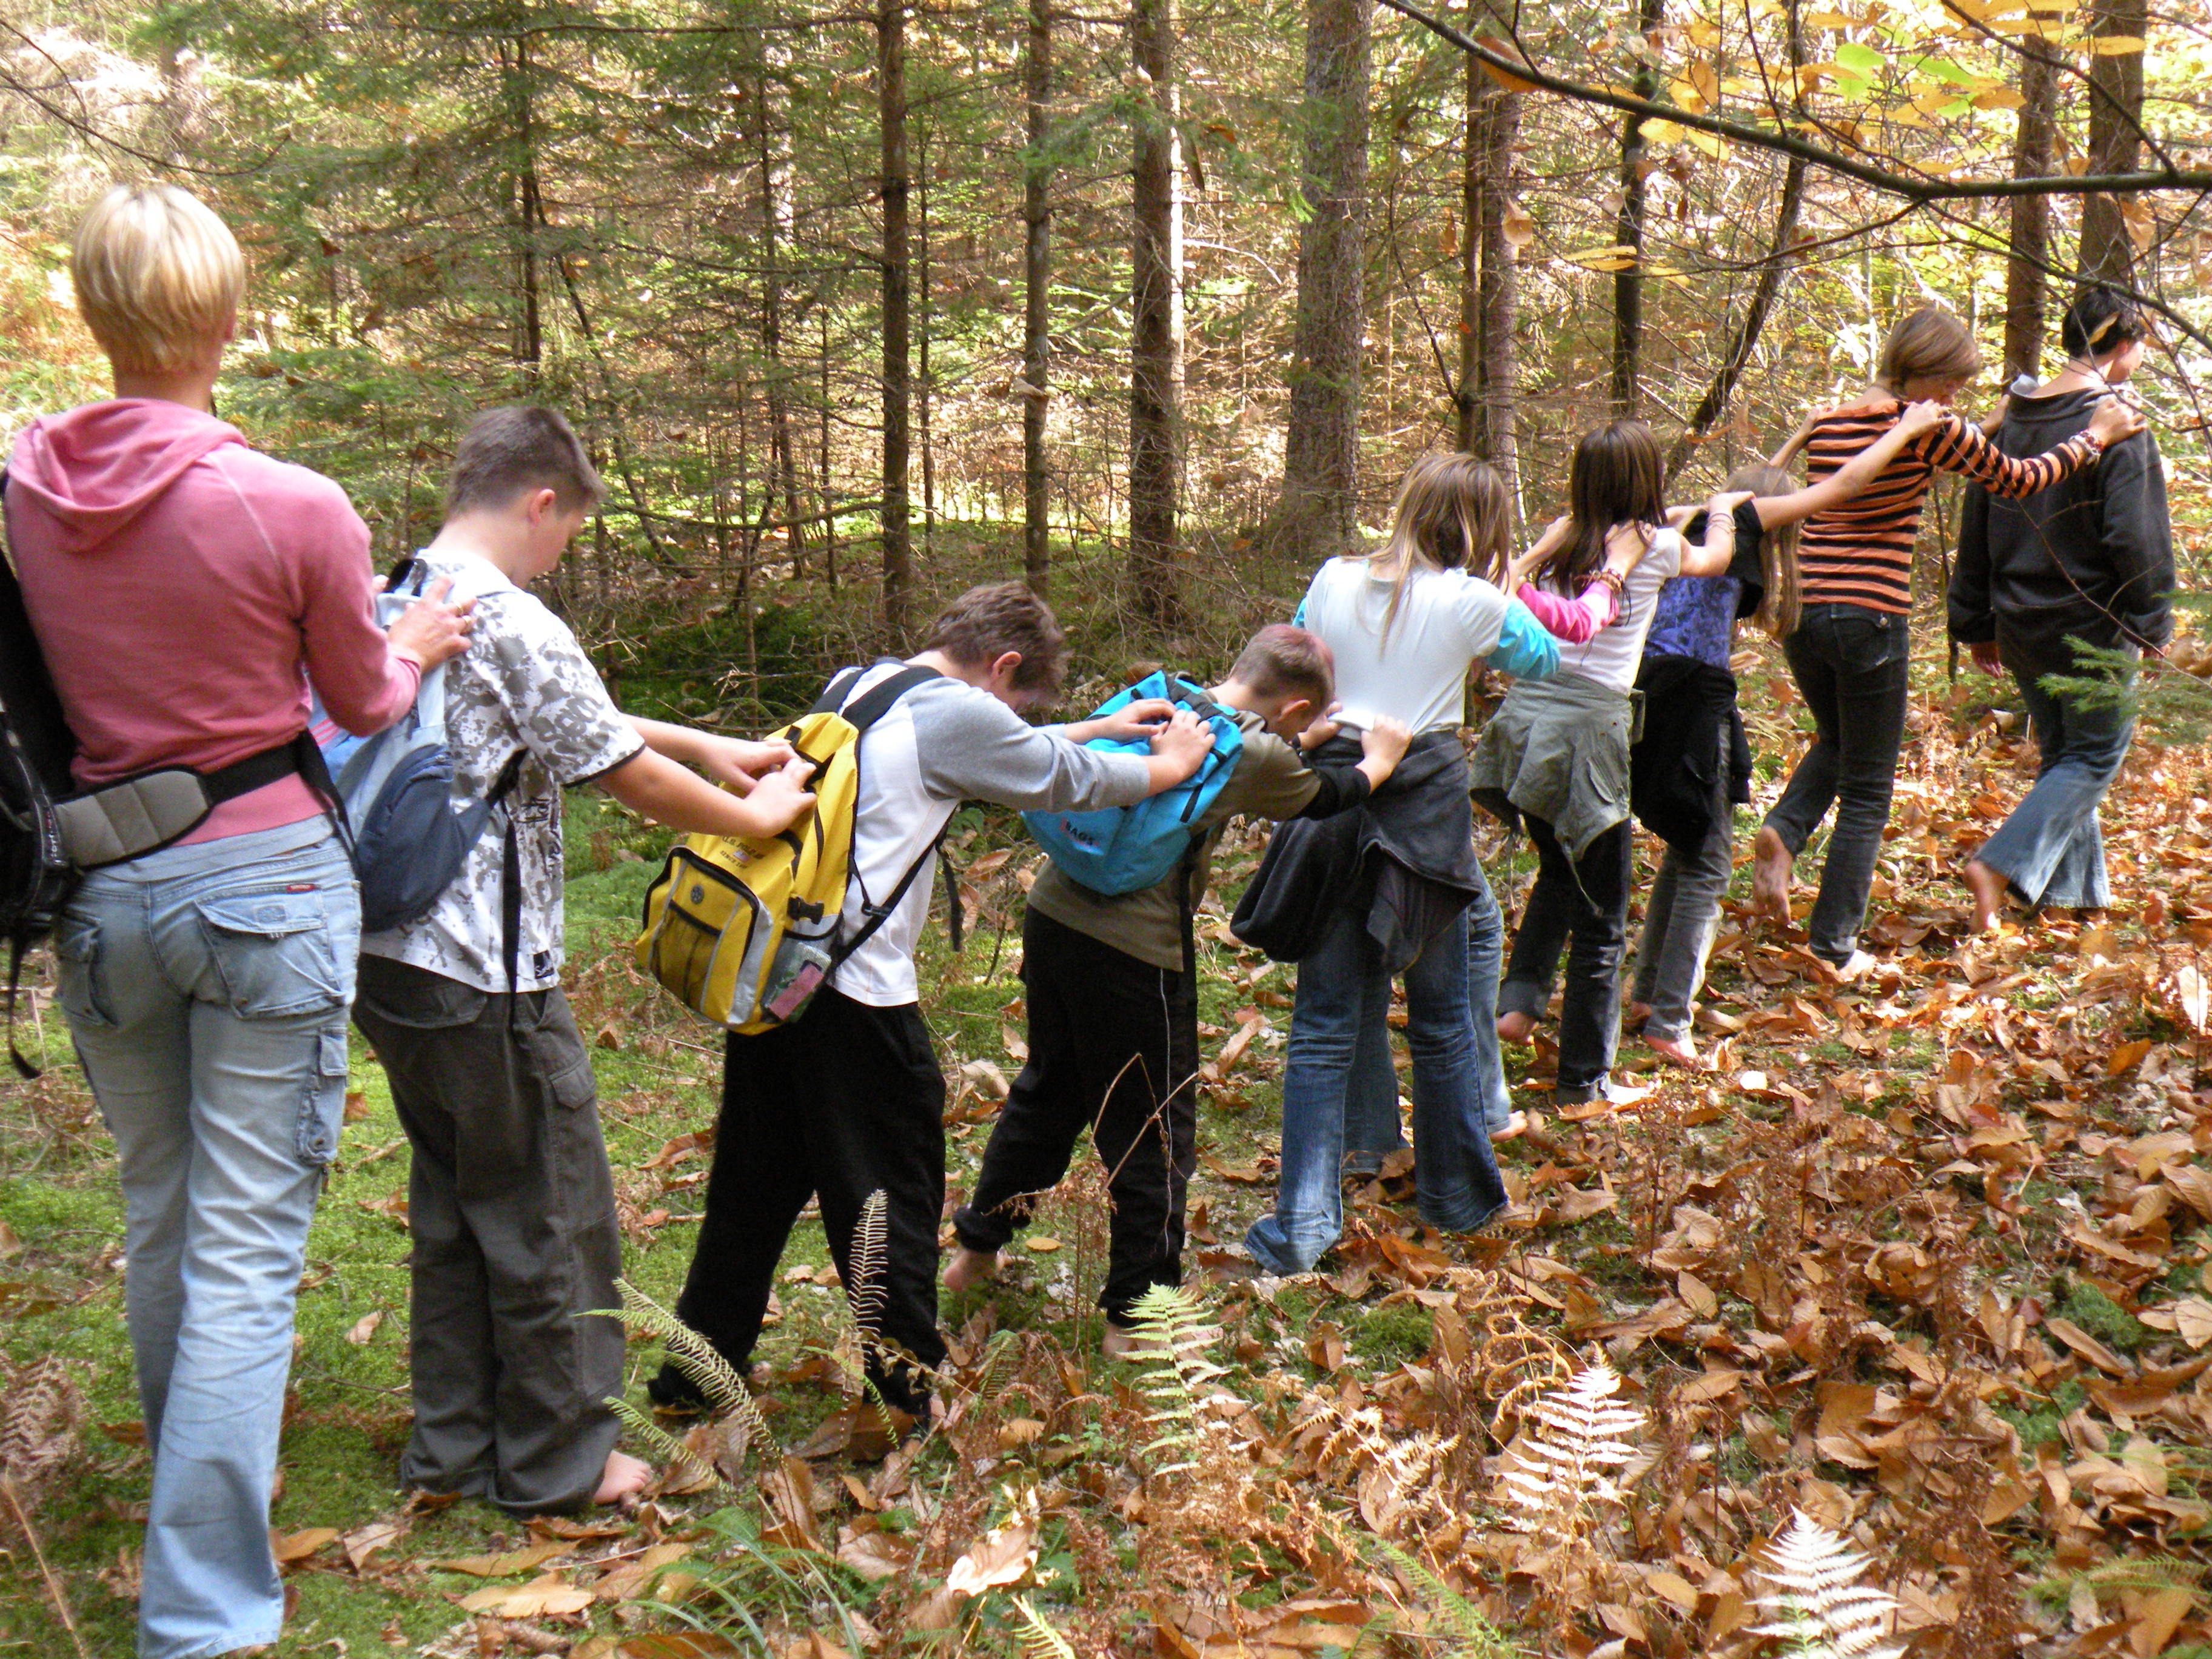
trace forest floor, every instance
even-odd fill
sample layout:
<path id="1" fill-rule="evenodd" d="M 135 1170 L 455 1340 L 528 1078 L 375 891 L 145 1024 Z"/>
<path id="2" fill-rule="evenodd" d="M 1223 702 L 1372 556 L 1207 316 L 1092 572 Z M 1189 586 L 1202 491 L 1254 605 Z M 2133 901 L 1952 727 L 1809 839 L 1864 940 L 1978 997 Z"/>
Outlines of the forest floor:
<path id="1" fill-rule="evenodd" d="M 1097 1357 L 1103 1213 L 1095 1172 L 1079 1175 L 1031 1232 L 1008 1284 L 946 1300 L 948 1421 L 917 1449 L 856 1462 L 839 1381 L 851 1320 L 811 1218 L 793 1241 L 755 1377 L 778 1450 L 724 1457 L 734 1492 L 689 1468 L 637 1515 L 526 1524 L 479 1504 L 410 1505 L 394 1485 L 407 1412 L 406 1150 L 379 1070 L 359 1043 L 346 1138 L 311 1237 L 275 1525 L 296 1606 L 281 1654 L 769 1655 L 820 1659 L 945 1632 L 950 1651 L 1289 1655 L 1514 1651 L 1686 1656 L 1771 1651 L 1753 1553 L 1800 1508 L 1866 1552 L 1916 1653 L 2212 1653 L 2212 1179 L 2204 951 L 2212 943 L 2212 815 L 2205 750 L 2138 746 L 2106 811 L 2117 908 L 1968 940 L 1954 865 L 2026 786 L 2029 753 L 1998 684 L 1919 664 L 1912 730 L 1869 937 L 1882 970 L 1848 988 L 1820 979 L 1801 940 L 1729 914 L 1700 1023 L 1710 1072 L 1643 1071 L 1641 1100 L 1559 1115 L 1501 1157 L 1529 1224 L 1472 1245 L 1420 1229 L 1402 1170 L 1358 1186 L 1346 1243 L 1312 1276 L 1252 1280 L 1227 1249 L 1271 1199 L 1291 974 L 1237 946 L 1215 911 L 1200 919 L 1206 1064 L 1189 1265 L 1217 1376 L 1197 1375 L 1183 1469 L 1167 1469 L 1146 1372 Z M 121 1216 L 107 1144 L 58 1021 L 46 1021 L 46 1078 L 0 1088 L 0 1352 L 18 1371 L 54 1356 L 84 1401 L 69 1460 L 33 1512 L 52 1584 L 17 1537 L 0 1572 L 0 1654 L 126 1654 L 149 1474 L 122 1325 Z M 571 993 L 593 1051 L 635 1284 L 672 1300 L 695 1234 L 720 1048 L 629 969 L 623 947 L 659 842 L 594 796 L 571 811 Z M 1017 925 L 1027 847 L 980 812 L 956 826 L 972 923 L 957 957 L 933 929 L 923 995 L 950 1079 L 951 1186 L 964 1190 L 1023 1048 Z M 1500 1439 L 1543 1433 L 1530 1395 L 1602 1359 L 1640 1413 L 1620 1493 L 1553 1534 L 1515 1532 L 1498 1480 Z M 1764 800 L 1804 718 L 1769 656 L 1745 676 Z M 1521 1103 L 1546 1105 L 1541 1038 L 1508 1059 Z M 1492 872 L 1515 915 L 1528 860 L 1493 848 Z M 1224 849 L 1229 891 L 1257 861 L 1257 833 Z M 633 1401 L 659 1346 L 641 1331 L 630 1349 Z"/>

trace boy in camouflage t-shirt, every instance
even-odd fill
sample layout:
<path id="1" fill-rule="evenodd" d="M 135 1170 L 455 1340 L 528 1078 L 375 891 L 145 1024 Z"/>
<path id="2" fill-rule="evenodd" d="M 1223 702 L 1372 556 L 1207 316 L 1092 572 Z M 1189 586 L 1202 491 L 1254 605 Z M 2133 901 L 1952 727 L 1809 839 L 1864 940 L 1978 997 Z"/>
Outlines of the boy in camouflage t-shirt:
<path id="1" fill-rule="evenodd" d="M 803 768 L 786 745 L 743 743 L 623 715 L 570 630 L 525 590 L 552 568 L 600 498 L 601 484 L 571 428 L 550 410 L 512 406 L 478 416 L 457 450 L 445 524 L 422 560 L 476 609 L 471 649 L 447 667 L 447 730 L 457 800 L 483 799 L 512 763 L 516 876 L 510 888 L 502 830 L 495 819 L 431 910 L 415 923 L 365 939 L 355 1018 L 384 1064 L 410 1150 L 412 1433 L 401 1468 L 412 1487 L 472 1495 L 525 1513 L 614 1501 L 641 1487 L 650 1471 L 614 1449 L 619 1425 L 604 1401 L 621 1389 L 623 1334 L 615 1321 L 581 1316 L 616 1304 L 621 1243 L 588 1055 L 558 984 L 562 951 L 562 789 L 594 782 L 629 807 L 673 828 L 734 836 L 780 831 L 808 808 Z M 698 765 L 738 793 L 726 793 L 685 768 Z"/>

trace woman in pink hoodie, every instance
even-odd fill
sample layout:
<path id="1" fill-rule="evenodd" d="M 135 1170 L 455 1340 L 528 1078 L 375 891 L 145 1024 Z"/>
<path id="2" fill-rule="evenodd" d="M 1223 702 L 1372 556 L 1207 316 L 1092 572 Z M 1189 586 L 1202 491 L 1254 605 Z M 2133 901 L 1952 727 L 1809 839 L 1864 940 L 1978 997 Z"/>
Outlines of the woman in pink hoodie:
<path id="1" fill-rule="evenodd" d="M 212 389 L 243 290 L 243 257 L 222 221 L 182 190 L 153 185 L 112 190 L 80 226 L 70 264 L 81 312 L 112 363 L 117 398 L 33 422 L 15 445 L 4 499 L 7 528 L 27 610 L 78 748 L 75 779 L 88 792 L 161 768 L 191 769 L 219 805 L 188 832 L 162 842 L 143 830 L 83 878 L 55 933 L 59 1000 L 117 1148 L 127 1215 L 127 1315 L 154 1472 L 140 1607 L 139 1652 L 149 1659 L 198 1659 L 278 1639 L 284 1601 L 266 1532 L 300 1273 L 311 1213 L 340 1133 L 359 924 L 358 895 L 346 854 L 296 763 L 311 683 L 337 720 L 362 735 L 386 727 L 411 704 L 422 672 L 465 647 L 467 617 L 437 597 L 413 607 L 387 636 L 374 625 L 367 528 L 330 480 L 258 453 L 212 413 Z"/>

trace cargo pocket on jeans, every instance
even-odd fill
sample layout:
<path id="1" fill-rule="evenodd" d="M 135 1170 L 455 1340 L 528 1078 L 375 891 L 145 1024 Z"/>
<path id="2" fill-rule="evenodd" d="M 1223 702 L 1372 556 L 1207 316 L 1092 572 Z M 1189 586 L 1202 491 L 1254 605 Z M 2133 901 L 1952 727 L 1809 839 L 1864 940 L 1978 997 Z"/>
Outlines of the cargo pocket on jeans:
<path id="1" fill-rule="evenodd" d="M 106 979 L 100 925 L 92 919 L 65 914 L 60 920 L 52 945 L 57 963 L 56 997 L 71 1023 L 107 1030 L 116 1026 Z"/>
<path id="2" fill-rule="evenodd" d="M 595 1081 L 587 1054 L 572 1020 L 563 1018 L 556 1022 L 550 1020 L 524 1034 L 523 1040 L 533 1070 L 539 1075 L 554 1104 L 570 1111 L 592 1103 L 596 1098 Z"/>
<path id="3" fill-rule="evenodd" d="M 305 892 L 274 891 L 228 895 L 201 900 L 195 905 L 226 1000 L 235 1013 L 250 1018 L 294 1014 L 340 1006 L 347 998 L 329 940 L 326 893 L 312 888 Z"/>
<path id="4" fill-rule="evenodd" d="M 296 1153 L 302 1164 L 319 1167 L 327 1165 L 336 1154 L 342 1132 L 348 1071 L 347 1030 L 342 1020 L 316 1033 L 313 1066 L 301 1103 L 296 1133 Z"/>

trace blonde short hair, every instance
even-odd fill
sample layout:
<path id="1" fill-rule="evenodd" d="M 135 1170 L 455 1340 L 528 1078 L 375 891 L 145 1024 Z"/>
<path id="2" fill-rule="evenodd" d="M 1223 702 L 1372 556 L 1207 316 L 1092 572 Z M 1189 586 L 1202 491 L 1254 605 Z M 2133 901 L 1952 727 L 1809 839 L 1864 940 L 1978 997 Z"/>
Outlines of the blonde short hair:
<path id="1" fill-rule="evenodd" d="M 1899 320 L 1891 330 L 1882 347 L 1875 382 L 1891 393 L 1902 396 L 1905 385 L 1916 380 L 1969 380 L 1980 372 L 1984 360 L 1966 325 L 1956 314 L 1941 306 L 1924 306 Z"/>
<path id="2" fill-rule="evenodd" d="M 119 370 L 143 373 L 173 372 L 188 367 L 223 336 L 244 297 L 245 258 L 230 231 L 213 211 L 190 193 L 172 185 L 117 185 L 94 204 L 77 228 L 70 267 L 81 314 L 101 348 Z"/>

